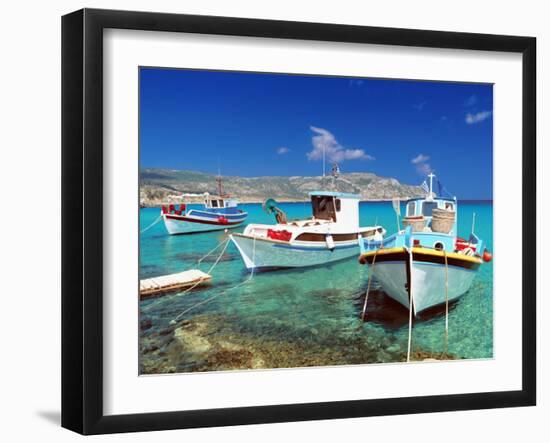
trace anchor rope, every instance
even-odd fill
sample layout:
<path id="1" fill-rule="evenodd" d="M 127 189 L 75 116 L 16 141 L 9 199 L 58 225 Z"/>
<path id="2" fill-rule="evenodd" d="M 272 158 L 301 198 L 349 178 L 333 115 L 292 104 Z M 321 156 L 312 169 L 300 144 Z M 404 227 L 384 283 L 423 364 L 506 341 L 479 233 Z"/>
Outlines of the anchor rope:
<path id="1" fill-rule="evenodd" d="M 449 311 L 448 288 L 448 265 L 447 254 L 445 250 L 444 249 L 445 271 L 445 354 L 449 353 L 448 352 L 448 318 Z"/>
<path id="2" fill-rule="evenodd" d="M 377 248 L 373 257 L 372 265 L 370 270 L 369 275 L 366 294 L 361 317 L 362 321 L 366 320 L 365 319 L 368 300 L 372 278 L 374 273 L 374 270 L 377 254 L 379 250 Z"/>
<path id="3" fill-rule="evenodd" d="M 218 293 L 189 307 L 178 314 L 170 323 L 172 325 L 176 324 L 178 320 L 180 320 L 182 316 L 194 309 L 207 303 L 227 293 L 228 292 L 246 284 L 251 281 L 254 275 L 255 264 L 254 261 L 255 257 L 255 253 L 256 237 L 253 237 L 253 253 L 252 262 L 254 266 L 248 278 L 236 285 Z"/>
<path id="4" fill-rule="evenodd" d="M 229 238 L 224 241 L 225 245 L 222 250 L 213 264 L 209 269 L 207 273 L 208 274 L 210 274 L 219 262 L 221 259 L 227 248 L 229 244 L 229 240 L 231 240 Z M 198 261 L 199 264 L 205 257 L 204 257 Z"/>
<path id="5" fill-rule="evenodd" d="M 200 264 L 206 257 L 210 255 L 216 250 L 223 245 L 225 245 L 221 252 L 218 256 L 214 263 L 210 268 L 206 274 L 211 274 L 211 273 L 219 262 L 224 253 L 228 246 L 230 239 L 228 238 L 220 243 L 212 250 L 198 260 L 197 263 Z M 178 292 L 176 295 L 180 296 L 184 295 L 192 290 L 204 281 L 200 278 L 198 281 L 188 288 L 181 292 Z M 159 304 L 166 299 L 161 299 L 148 305 L 145 309 L 148 311 Z"/>
<path id="6" fill-rule="evenodd" d="M 140 234 L 142 234 L 151 228 L 159 222 L 162 218 L 162 214 L 161 214 L 152 223 L 142 230 L 141 229 Z"/>
<path id="7" fill-rule="evenodd" d="M 226 238 L 225 240 L 217 244 L 217 246 L 213 249 L 212 249 L 200 258 L 197 260 L 197 264 L 199 264 L 200 265 L 205 258 L 212 254 L 218 249 L 225 243 L 229 241 L 229 238 Z"/>
<path id="8" fill-rule="evenodd" d="M 413 303 L 412 280 L 412 276 L 413 268 L 412 270 L 413 259 L 412 248 L 405 248 L 409 254 L 409 268 L 410 268 L 408 285 L 409 297 L 409 322 L 408 339 L 407 358 L 407 362 L 410 362 L 411 347 L 412 341 L 412 319 Z"/>

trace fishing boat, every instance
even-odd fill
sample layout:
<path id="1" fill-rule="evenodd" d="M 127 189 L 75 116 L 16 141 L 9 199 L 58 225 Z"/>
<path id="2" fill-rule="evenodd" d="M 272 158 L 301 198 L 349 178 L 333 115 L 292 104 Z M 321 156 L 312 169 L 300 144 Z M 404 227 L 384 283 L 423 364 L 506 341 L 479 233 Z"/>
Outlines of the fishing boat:
<path id="1" fill-rule="evenodd" d="M 252 270 L 268 270 L 284 268 L 300 268 L 325 264 L 357 256 L 359 252 L 359 240 L 381 240 L 386 231 L 380 226 L 359 227 L 359 195 L 332 191 L 310 192 L 312 217 L 306 219 L 288 220 L 286 215 L 277 205 L 273 199 L 268 199 L 263 206 L 268 213 L 275 215 L 276 224 L 249 224 L 242 234 L 234 233 L 229 236 L 237 248 L 247 269 Z"/>
<path id="2" fill-rule="evenodd" d="M 452 198 L 437 197 L 433 191 L 433 182 L 434 174 L 429 174 L 430 185 L 424 184 L 427 190 L 425 197 L 408 200 L 405 206 L 406 214 L 402 220 L 405 228 L 380 241 L 362 240 L 359 262 L 370 266 L 371 276 L 379 282 L 384 292 L 392 298 L 417 314 L 431 307 L 456 300 L 469 290 L 478 270 L 483 263 L 491 260 L 492 256 L 484 246 L 484 242 L 474 233 L 475 219 L 472 223 L 472 232 L 467 240 L 457 236 L 457 217 L 458 203 L 456 197 Z M 394 206 L 399 221 L 400 205 Z"/>
<path id="3" fill-rule="evenodd" d="M 238 201 L 223 192 L 221 177 L 217 177 L 218 190 L 217 195 L 204 194 L 204 203 L 201 209 L 187 208 L 187 204 L 173 205 L 175 204 L 163 205 L 161 209 L 161 215 L 168 233 L 172 235 L 183 234 L 187 234 L 212 231 L 235 228 L 241 225 L 246 220 L 248 213 L 238 208 Z"/>

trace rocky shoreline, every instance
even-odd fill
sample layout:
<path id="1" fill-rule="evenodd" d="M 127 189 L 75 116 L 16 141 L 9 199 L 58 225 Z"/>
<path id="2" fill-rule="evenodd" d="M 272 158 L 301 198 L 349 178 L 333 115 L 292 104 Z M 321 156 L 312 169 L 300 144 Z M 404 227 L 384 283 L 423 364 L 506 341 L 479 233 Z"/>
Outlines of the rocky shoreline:
<path id="1" fill-rule="evenodd" d="M 376 336 L 365 336 L 359 334 L 346 340 L 345 346 L 328 348 L 306 336 L 302 339 L 289 341 L 261 338 L 233 330 L 232 326 L 223 318 L 216 315 L 200 315 L 190 320 L 186 320 L 151 333 L 152 322 L 146 318 L 142 318 L 140 340 L 140 374 L 147 374 L 241 370 L 248 369 L 267 369 L 346 365 L 375 363 L 406 362 L 406 349 L 398 342 Z M 458 357 L 448 354 L 428 352 L 421 349 L 414 349 L 411 361 L 427 361 L 454 360 Z"/>
<path id="2" fill-rule="evenodd" d="M 334 180 L 329 177 L 324 178 L 320 176 L 285 176 L 241 177 L 233 176 L 223 177 L 223 191 L 238 198 L 241 203 L 261 203 L 267 198 L 273 198 L 282 202 L 297 202 L 308 200 L 308 193 L 321 189 L 331 189 L 336 191 L 359 194 L 364 201 L 388 201 L 394 198 L 406 199 L 422 195 L 424 191 L 418 186 L 403 184 L 394 178 L 380 177 L 372 173 L 366 172 L 362 173 L 344 173 Z M 140 202 L 143 207 L 154 207 L 169 203 L 202 203 L 204 193 L 208 192 L 212 194 L 216 193 L 216 176 L 196 171 L 189 171 L 146 168 L 140 171 Z"/>

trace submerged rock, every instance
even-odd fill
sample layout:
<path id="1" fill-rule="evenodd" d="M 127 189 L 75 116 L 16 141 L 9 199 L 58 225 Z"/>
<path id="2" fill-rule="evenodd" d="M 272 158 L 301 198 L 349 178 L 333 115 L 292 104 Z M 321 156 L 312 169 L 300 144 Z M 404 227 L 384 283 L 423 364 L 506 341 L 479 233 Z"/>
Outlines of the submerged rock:
<path id="1" fill-rule="evenodd" d="M 301 334 L 259 334 L 253 329 L 243 328 L 237 321 L 230 322 L 218 315 L 203 314 L 196 317 L 182 321 L 176 325 L 141 338 L 141 357 L 140 367 L 142 373 L 201 372 L 207 371 L 285 368 L 395 362 L 406 362 L 406 346 L 387 337 L 383 329 L 378 326 L 371 325 L 357 333 L 344 337 L 324 336 L 328 332 L 304 328 Z M 449 354 L 431 352 L 415 348 L 410 361 L 427 361 L 456 359 Z M 282 321 L 275 318 L 272 323 L 263 325 L 267 331 L 277 331 L 286 324 Z"/>

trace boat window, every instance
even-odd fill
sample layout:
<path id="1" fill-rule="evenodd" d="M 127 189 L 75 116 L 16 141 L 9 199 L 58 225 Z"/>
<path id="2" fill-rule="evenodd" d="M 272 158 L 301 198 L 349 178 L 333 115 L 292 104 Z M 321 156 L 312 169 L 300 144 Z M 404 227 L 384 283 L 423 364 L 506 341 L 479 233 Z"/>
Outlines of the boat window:
<path id="1" fill-rule="evenodd" d="M 425 201 L 422 205 L 422 214 L 425 216 L 431 217 L 433 209 L 437 208 L 438 204 L 437 202 L 429 202 Z"/>
<path id="2" fill-rule="evenodd" d="M 216 208 L 218 207 L 218 201 L 216 200 L 211 200 L 211 207 Z"/>
<path id="3" fill-rule="evenodd" d="M 222 200 L 218 200 L 219 204 L 219 207 L 222 208 L 224 207 L 224 201 Z"/>
<path id="4" fill-rule="evenodd" d="M 341 200 L 339 199 L 335 199 L 335 201 L 336 211 L 339 212 L 341 211 Z"/>
<path id="5" fill-rule="evenodd" d="M 336 221 L 336 214 L 334 202 L 334 198 L 331 196 L 312 196 L 312 208 L 313 216 L 318 219 L 329 220 Z"/>
<path id="6" fill-rule="evenodd" d="M 452 203 L 446 202 L 445 205 L 445 210 L 452 211 L 454 210 L 454 205 Z"/>
<path id="7" fill-rule="evenodd" d="M 415 214 L 415 202 L 409 202 L 407 205 L 407 210 L 406 215 L 409 216 L 414 216 Z"/>

